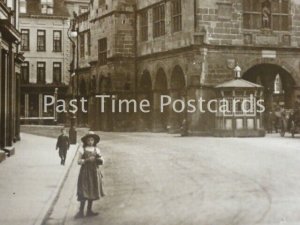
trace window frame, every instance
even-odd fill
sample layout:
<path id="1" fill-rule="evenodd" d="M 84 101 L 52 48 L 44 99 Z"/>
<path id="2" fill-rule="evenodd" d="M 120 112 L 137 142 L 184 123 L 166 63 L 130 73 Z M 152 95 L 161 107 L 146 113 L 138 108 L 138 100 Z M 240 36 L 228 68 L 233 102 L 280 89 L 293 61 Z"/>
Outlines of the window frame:
<path id="1" fill-rule="evenodd" d="M 83 32 L 79 34 L 79 50 L 80 52 L 79 51 L 80 58 L 84 58 L 85 56 L 85 37 L 84 32 Z"/>
<path id="2" fill-rule="evenodd" d="M 182 31 L 182 1 L 180 0 L 172 0 L 171 3 L 171 15 L 172 27 L 172 31 L 173 33 L 177 32 Z"/>
<path id="3" fill-rule="evenodd" d="M 102 38 L 98 40 L 98 61 L 99 65 L 106 65 L 107 63 L 107 53 L 108 47 L 107 42 L 107 38 Z"/>
<path id="4" fill-rule="evenodd" d="M 62 83 L 62 63 L 60 62 L 53 62 L 53 83 Z M 57 81 L 56 76 L 57 78 L 56 73 L 58 70 L 59 72 L 58 74 L 59 78 Z M 56 65 L 59 65 L 57 68 Z M 57 69 L 58 68 L 60 69 Z"/>
<path id="5" fill-rule="evenodd" d="M 46 30 L 37 30 L 37 51 L 40 52 L 45 52 L 46 50 Z M 43 46 L 41 45 L 39 45 L 39 39 L 42 38 L 43 44 L 44 42 Z M 43 35 L 39 35 L 39 32 L 43 32 Z M 45 48 L 40 48 L 43 47 Z"/>
<path id="6" fill-rule="evenodd" d="M 91 33 L 89 29 L 87 32 L 87 55 L 90 56 L 91 56 Z"/>
<path id="7" fill-rule="evenodd" d="M 290 11 L 291 4 L 290 0 L 281 0 L 281 2 L 275 3 L 273 2 L 275 1 L 269 1 L 271 10 L 270 17 L 270 27 L 263 27 L 262 14 L 262 6 L 265 1 L 260 0 L 258 3 L 261 5 L 259 6 L 256 5 L 256 9 L 254 6 L 255 6 L 253 2 L 258 0 L 244 0 L 243 3 L 243 29 L 252 30 L 271 30 L 275 31 L 284 32 L 290 31 L 291 22 L 290 21 L 291 12 Z M 273 12 L 274 7 L 274 3 L 279 5 L 279 12 Z M 276 28 L 275 21 L 274 17 L 279 17 L 279 21 L 278 19 L 280 25 Z M 284 12 L 283 1 L 287 2 L 286 12 L 285 10 Z M 284 19 L 285 17 L 285 22 L 288 24 L 284 24 Z M 249 20 L 249 24 L 246 25 L 246 24 Z M 246 6 L 250 6 L 247 9 Z M 253 22 L 256 21 L 256 24 Z M 258 24 L 258 20 L 259 22 L 259 27 Z"/>
<path id="8" fill-rule="evenodd" d="M 148 27 L 149 17 L 148 10 L 146 9 L 142 11 L 141 10 L 140 17 L 140 40 L 143 41 L 148 41 L 148 29 L 149 25 Z"/>
<path id="9" fill-rule="evenodd" d="M 29 76 L 30 72 L 29 74 L 30 67 L 29 69 L 29 63 L 28 61 L 24 61 L 21 65 L 21 83 L 24 84 L 28 84 L 29 82 L 29 78 L 30 80 Z M 24 75 L 23 71 L 24 73 L 24 67 L 27 74 L 26 79 L 24 79 Z M 26 66 L 23 65 L 26 64 Z"/>
<path id="10" fill-rule="evenodd" d="M 53 52 L 62 52 L 62 31 L 60 30 L 54 30 L 53 33 Z M 59 39 L 55 39 L 55 33 L 59 33 Z M 59 45 L 56 44 L 59 43 Z M 57 47 L 58 46 L 60 47 Z"/>
<path id="11" fill-rule="evenodd" d="M 39 84 L 45 84 L 46 82 L 46 62 L 38 61 L 37 64 L 37 76 L 36 83 Z M 43 78 L 42 76 L 43 79 L 39 79 L 41 78 L 41 76 L 40 72 L 43 71 L 43 76 L 42 74 Z M 42 67 L 38 66 L 40 65 L 44 65 Z M 43 68 L 43 70 L 39 69 L 42 68 Z"/>
<path id="12" fill-rule="evenodd" d="M 153 8 L 153 37 L 155 38 L 159 37 L 164 36 L 166 32 L 165 31 L 165 15 L 166 17 L 165 8 L 166 3 L 163 3 L 159 4 L 154 7 Z"/>
<path id="13" fill-rule="evenodd" d="M 21 51 L 30 51 L 30 29 L 21 29 Z M 28 48 L 24 48 L 23 41 L 23 35 L 26 33 L 23 33 L 23 31 L 27 31 L 28 32 L 26 36 L 27 36 L 27 45 L 26 47 Z"/>

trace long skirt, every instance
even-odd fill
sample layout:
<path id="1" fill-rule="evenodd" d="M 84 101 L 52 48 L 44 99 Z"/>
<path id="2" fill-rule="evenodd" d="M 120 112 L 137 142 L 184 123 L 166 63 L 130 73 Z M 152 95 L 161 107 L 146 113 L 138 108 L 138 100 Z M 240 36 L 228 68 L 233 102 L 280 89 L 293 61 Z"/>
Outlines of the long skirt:
<path id="1" fill-rule="evenodd" d="M 82 165 L 80 171 L 78 179 L 77 188 L 77 193 L 78 201 L 89 200 L 98 200 L 99 198 L 104 196 L 102 179 L 103 177 L 101 171 L 95 166 L 90 165 L 86 164 L 88 165 Z"/>

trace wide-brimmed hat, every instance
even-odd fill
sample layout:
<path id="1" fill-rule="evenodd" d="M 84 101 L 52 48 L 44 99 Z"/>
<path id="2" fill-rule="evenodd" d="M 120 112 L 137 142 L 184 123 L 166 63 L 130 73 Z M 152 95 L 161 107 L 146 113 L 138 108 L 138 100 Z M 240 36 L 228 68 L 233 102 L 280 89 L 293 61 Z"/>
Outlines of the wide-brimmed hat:
<path id="1" fill-rule="evenodd" d="M 99 135 L 95 134 L 93 131 L 89 131 L 88 134 L 85 135 L 85 136 L 81 138 L 81 141 L 84 143 L 86 143 L 88 138 L 92 137 L 94 140 L 94 144 L 97 144 L 100 140 L 100 139 Z"/>

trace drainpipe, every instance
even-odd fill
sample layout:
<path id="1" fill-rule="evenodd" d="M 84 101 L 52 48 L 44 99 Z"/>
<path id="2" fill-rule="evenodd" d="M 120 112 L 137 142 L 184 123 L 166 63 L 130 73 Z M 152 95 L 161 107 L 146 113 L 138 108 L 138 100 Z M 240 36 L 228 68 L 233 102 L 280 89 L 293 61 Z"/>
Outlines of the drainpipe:
<path id="1" fill-rule="evenodd" d="M 197 32 L 197 0 L 194 0 L 194 32 Z"/>
<path id="2" fill-rule="evenodd" d="M 137 91 L 138 84 L 137 86 L 138 78 L 138 67 L 137 62 L 138 58 L 138 54 L 137 41 L 138 43 L 137 36 L 137 6 L 135 2 L 133 9 L 134 7 L 134 84 L 134 99 L 137 100 L 138 96 L 137 92 L 138 90 Z M 135 128 L 137 127 L 138 119 L 137 117 L 136 119 Z"/>

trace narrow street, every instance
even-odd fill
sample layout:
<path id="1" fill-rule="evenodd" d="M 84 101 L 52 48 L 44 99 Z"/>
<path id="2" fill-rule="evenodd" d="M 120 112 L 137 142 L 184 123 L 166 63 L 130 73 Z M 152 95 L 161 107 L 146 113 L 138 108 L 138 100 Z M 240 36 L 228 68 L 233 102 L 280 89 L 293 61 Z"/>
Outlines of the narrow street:
<path id="1" fill-rule="evenodd" d="M 299 137 L 294 139 L 288 137 L 282 138 L 277 134 L 273 134 L 264 138 L 246 138 L 242 139 L 230 138 L 179 137 L 175 135 L 143 133 L 99 133 L 101 137 L 100 147 L 105 158 L 105 164 L 103 168 L 105 190 L 106 196 L 94 204 L 94 210 L 100 213 L 99 216 L 74 220 L 79 204 L 76 199 L 76 184 L 79 167 L 75 162 L 57 201 L 46 221 L 47 225 L 59 224 L 74 225 L 84 224 L 127 225 L 149 224 L 162 225 L 189 225 L 193 224 L 218 225 L 275 225 L 284 224 L 293 225 L 300 224 L 300 162 Z"/>

